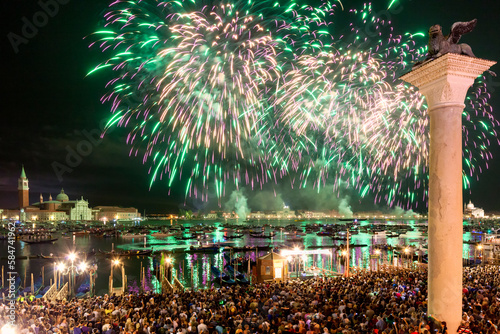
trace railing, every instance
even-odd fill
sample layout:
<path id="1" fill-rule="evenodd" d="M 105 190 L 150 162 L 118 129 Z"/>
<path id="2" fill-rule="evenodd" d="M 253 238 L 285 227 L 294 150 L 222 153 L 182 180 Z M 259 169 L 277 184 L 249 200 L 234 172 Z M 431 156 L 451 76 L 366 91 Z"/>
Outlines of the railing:
<path id="1" fill-rule="evenodd" d="M 62 300 L 67 298 L 69 290 L 69 286 L 67 282 L 59 291 L 56 296 L 55 299 L 58 300 Z"/>
<path id="2" fill-rule="evenodd" d="M 174 292 L 175 290 L 174 286 L 167 280 L 169 279 L 164 278 L 162 284 L 162 288 L 163 292 Z"/>
<path id="3" fill-rule="evenodd" d="M 51 301 L 55 299 L 55 298 L 58 293 L 58 292 L 55 282 L 44 295 L 43 298 L 45 300 Z"/>
<path id="4" fill-rule="evenodd" d="M 178 280 L 178 278 L 174 276 L 173 280 L 174 284 L 174 288 L 175 286 L 176 290 L 181 290 L 179 291 L 184 292 L 185 288 L 182 283 Z"/>

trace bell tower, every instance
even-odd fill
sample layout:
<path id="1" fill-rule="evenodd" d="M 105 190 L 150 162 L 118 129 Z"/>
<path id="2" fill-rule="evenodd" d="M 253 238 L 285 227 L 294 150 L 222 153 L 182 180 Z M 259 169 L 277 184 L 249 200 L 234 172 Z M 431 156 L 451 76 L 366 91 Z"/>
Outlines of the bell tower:
<path id="1" fill-rule="evenodd" d="M 21 174 L 18 180 L 18 190 L 19 208 L 21 209 L 26 207 L 29 206 L 29 193 L 28 180 L 25 173 L 24 166 L 23 164 Z"/>

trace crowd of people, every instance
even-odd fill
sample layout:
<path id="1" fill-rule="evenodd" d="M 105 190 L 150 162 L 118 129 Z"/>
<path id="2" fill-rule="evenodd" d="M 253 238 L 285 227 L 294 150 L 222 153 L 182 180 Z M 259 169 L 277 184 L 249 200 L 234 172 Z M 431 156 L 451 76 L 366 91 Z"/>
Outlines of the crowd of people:
<path id="1" fill-rule="evenodd" d="M 427 315 L 427 273 L 424 269 L 419 271 L 401 270 L 357 273 L 350 277 L 316 278 L 303 281 L 295 280 L 283 282 L 233 286 L 203 290 L 158 294 L 127 294 L 122 296 L 108 295 L 88 298 L 49 302 L 41 299 L 18 304 L 16 308 L 16 320 L 20 334 L 230 334 L 331 334 L 338 333 L 347 334 L 364 333 L 395 334 L 476 333 L 488 334 L 497 333 L 500 326 L 500 266 L 482 266 L 464 269 L 463 318 L 459 328 L 447 328 L 447 324 Z M 8 322 L 8 305 L 0 305 L 0 327 Z"/>

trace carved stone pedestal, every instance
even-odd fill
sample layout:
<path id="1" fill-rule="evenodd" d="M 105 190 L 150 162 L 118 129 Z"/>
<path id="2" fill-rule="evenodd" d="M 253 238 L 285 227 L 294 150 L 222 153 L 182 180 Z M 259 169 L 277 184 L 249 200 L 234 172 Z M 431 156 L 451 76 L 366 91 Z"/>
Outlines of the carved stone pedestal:
<path id="1" fill-rule="evenodd" d="M 402 79 L 419 88 L 427 101 L 430 121 L 429 198 L 428 226 L 429 234 L 428 313 L 442 321 L 446 321 L 450 333 L 455 332 L 460 324 L 462 312 L 462 243 L 463 234 L 462 187 L 462 114 L 467 91 L 477 77 L 492 66 L 496 62 L 455 54 L 447 54 L 403 76 Z"/>

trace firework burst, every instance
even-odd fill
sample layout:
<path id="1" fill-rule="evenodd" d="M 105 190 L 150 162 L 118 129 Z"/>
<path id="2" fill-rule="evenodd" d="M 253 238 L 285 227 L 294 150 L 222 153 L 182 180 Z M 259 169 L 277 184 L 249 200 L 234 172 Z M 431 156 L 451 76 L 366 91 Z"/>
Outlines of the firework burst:
<path id="1" fill-rule="evenodd" d="M 353 23 L 347 26 L 335 22 L 336 3 L 325 2 L 317 8 L 292 2 L 197 0 L 191 1 L 119 0 L 112 3 L 104 16 L 104 28 L 94 33 L 91 46 L 99 47 L 109 58 L 89 73 L 109 68 L 115 76 L 106 86 L 110 91 L 101 100 L 111 104 L 112 114 L 108 126 L 123 126 L 131 129 L 126 142 L 132 145 L 130 155 L 142 155 L 144 163 L 150 163 L 151 183 L 166 176 L 170 188 L 177 179 L 185 183 L 186 195 L 207 199 L 211 187 L 220 199 L 225 193 L 225 183 L 230 180 L 238 187 L 243 184 L 255 187 L 289 178 L 292 187 L 322 187 L 329 182 L 338 190 L 341 183 L 358 189 L 361 196 L 372 195 L 376 201 L 406 207 L 426 198 L 428 151 L 428 121 L 424 99 L 413 87 L 399 80 L 399 76 L 410 69 L 412 64 L 426 53 L 424 33 L 396 35 L 390 21 L 377 17 L 369 3 L 359 10 L 339 11 L 351 17 Z M 469 186 L 470 176 L 476 176 L 491 157 L 488 148 L 496 134 L 497 121 L 493 118 L 484 76 L 473 88 L 464 113 L 464 185 Z"/>

